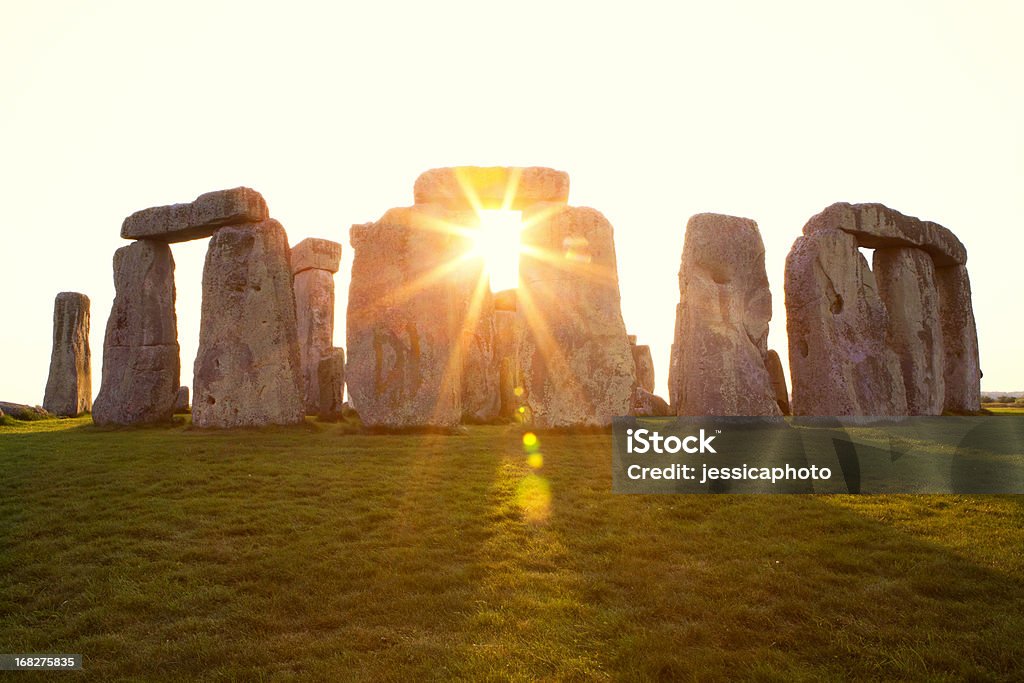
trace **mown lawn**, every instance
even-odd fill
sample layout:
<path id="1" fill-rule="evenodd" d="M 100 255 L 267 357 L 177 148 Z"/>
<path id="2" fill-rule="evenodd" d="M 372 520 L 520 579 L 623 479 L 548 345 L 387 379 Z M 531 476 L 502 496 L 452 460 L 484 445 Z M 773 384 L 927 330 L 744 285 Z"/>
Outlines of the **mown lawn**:
<path id="1" fill-rule="evenodd" d="M 82 653 L 87 673 L 97 679 L 323 680 L 750 679 L 763 680 L 880 679 L 1019 680 L 1024 674 L 1024 503 L 1016 497 L 628 496 L 611 494 L 609 435 L 540 435 L 543 467 L 531 469 L 516 427 L 474 427 L 464 437 L 353 435 L 349 426 L 311 423 L 301 428 L 213 433 L 177 428 L 101 432 L 84 419 L 0 426 L 0 652 Z"/>

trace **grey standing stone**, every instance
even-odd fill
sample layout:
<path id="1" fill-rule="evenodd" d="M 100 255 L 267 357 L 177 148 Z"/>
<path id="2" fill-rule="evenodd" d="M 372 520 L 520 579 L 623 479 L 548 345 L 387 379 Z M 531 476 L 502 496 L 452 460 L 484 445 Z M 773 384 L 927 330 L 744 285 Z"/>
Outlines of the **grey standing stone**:
<path id="1" fill-rule="evenodd" d="M 341 348 L 334 348 L 318 362 L 318 380 L 319 402 L 318 413 L 319 419 L 327 421 L 335 421 L 343 417 L 344 403 L 345 371 L 345 351 Z"/>
<path id="2" fill-rule="evenodd" d="M 672 409 L 678 415 L 766 416 L 781 414 L 766 366 L 767 339 L 772 310 L 764 259 L 764 246 L 756 223 L 749 219 L 708 213 L 692 216 L 687 224 L 679 278 L 680 295 L 669 380 Z"/>
<path id="3" fill-rule="evenodd" d="M 632 353 L 636 367 L 636 376 L 638 385 L 647 392 L 653 393 L 655 384 L 655 370 L 650 346 L 646 345 L 637 345 L 634 343 L 631 347 Z"/>
<path id="4" fill-rule="evenodd" d="M 876 249 L 873 256 L 873 273 L 888 314 L 889 324 L 889 344 L 898 357 L 906 391 L 908 415 L 941 415 L 944 402 L 944 349 L 934 265 L 930 256 L 922 249 L 899 247 Z"/>
<path id="5" fill-rule="evenodd" d="M 816 230 L 797 239 L 787 257 L 785 275 L 785 293 L 793 401 L 792 407 L 794 415 L 855 416 L 895 416 L 907 414 L 906 392 L 898 359 L 887 340 L 888 315 L 873 274 L 859 251 L 856 236 L 840 230 Z"/>
<path id="6" fill-rule="evenodd" d="M 190 392 L 188 386 L 181 386 L 178 390 L 176 398 L 174 412 L 177 414 L 190 412 Z"/>
<path id="7" fill-rule="evenodd" d="M 320 359 L 331 352 L 333 345 L 335 299 L 334 274 L 338 270 L 341 254 L 341 245 L 327 240 L 311 238 L 298 243 L 291 251 L 291 264 L 293 273 L 298 335 L 303 378 L 304 409 L 309 414 L 319 412 L 320 396 L 318 378 L 318 366 Z"/>
<path id="8" fill-rule="evenodd" d="M 97 425 L 135 425 L 170 421 L 172 415 L 180 376 L 175 307 L 174 264 L 169 245 L 151 240 L 140 240 L 115 251 L 114 259 L 115 297 L 106 328 L 101 387 L 93 407 L 92 418 Z"/>
<path id="9" fill-rule="evenodd" d="M 220 228 L 210 241 L 203 273 L 203 297 L 199 347 L 194 368 L 193 424 L 199 427 L 229 428 L 234 427 L 295 424 L 304 421 L 300 359 L 296 328 L 295 302 L 287 239 L 284 229 L 276 220 L 270 219 L 258 223 Z"/>
<path id="10" fill-rule="evenodd" d="M 776 402 L 782 415 L 791 415 L 791 410 L 787 385 L 780 357 L 775 350 L 769 349 L 765 358 L 765 365 L 770 378 Z"/>
<path id="11" fill-rule="evenodd" d="M 940 320 L 943 341 L 944 383 L 944 410 L 957 413 L 980 411 L 980 384 L 981 374 L 976 325 L 973 309 L 970 279 L 966 267 L 959 265 L 935 269 L 936 283 L 939 296 Z"/>
<path id="12" fill-rule="evenodd" d="M 150 239 L 168 242 L 177 242 L 209 237 L 221 226 L 259 222 L 268 218 L 268 208 L 261 194 L 245 186 L 228 190 L 222 190 L 205 193 L 192 202 L 149 208 L 134 213 L 123 221 L 120 237 L 128 239 Z"/>
<path id="13" fill-rule="evenodd" d="M 53 340 L 49 373 L 43 404 L 45 409 L 59 416 L 72 417 L 91 411 L 92 406 L 91 357 L 89 342 L 90 318 L 90 301 L 86 295 L 74 292 L 60 292 L 55 299 L 53 319 Z"/>
<path id="14" fill-rule="evenodd" d="M 613 416 L 626 415 L 630 409 L 636 369 L 622 317 L 612 225 L 599 211 L 589 208 L 537 203 L 524 211 L 523 245 L 529 249 L 521 255 L 518 306 L 527 326 L 520 353 L 528 421 L 540 428 L 610 425 Z"/>

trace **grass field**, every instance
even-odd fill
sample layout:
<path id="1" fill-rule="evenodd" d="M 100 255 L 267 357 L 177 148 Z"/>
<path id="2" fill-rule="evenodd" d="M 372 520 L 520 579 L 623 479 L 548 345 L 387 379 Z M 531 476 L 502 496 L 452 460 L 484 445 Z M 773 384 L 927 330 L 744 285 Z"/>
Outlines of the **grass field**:
<path id="1" fill-rule="evenodd" d="M 794 680 L 846 679 L 1019 680 L 1024 673 L 1024 501 L 1014 497 L 633 496 L 611 495 L 609 435 L 540 435 L 541 469 L 528 466 L 517 428 L 476 426 L 463 436 L 377 436 L 354 434 L 343 424 L 213 434 L 183 427 L 103 432 L 84 419 L 0 425 L 0 652 L 80 652 L 93 678 L 252 680 L 592 679 L 639 680 L 717 679 Z"/>

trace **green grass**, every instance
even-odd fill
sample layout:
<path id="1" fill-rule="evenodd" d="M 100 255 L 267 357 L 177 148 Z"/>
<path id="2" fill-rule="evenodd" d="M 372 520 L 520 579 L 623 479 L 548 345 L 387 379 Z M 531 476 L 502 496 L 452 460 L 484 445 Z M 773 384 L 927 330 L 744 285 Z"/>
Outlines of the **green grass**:
<path id="1" fill-rule="evenodd" d="M 987 405 L 983 407 L 995 414 L 1003 414 L 1024 415 L 1024 406 L 999 406 Z"/>
<path id="2" fill-rule="evenodd" d="M 609 435 L 540 435 L 545 464 L 536 474 L 527 466 L 517 429 L 499 426 L 474 427 L 464 436 L 354 435 L 346 424 L 214 433 L 184 428 L 102 431 L 82 418 L 0 426 L 0 652 L 80 652 L 93 679 L 328 680 L 624 680 L 1019 679 L 1024 668 L 1024 507 L 1015 497 L 632 496 L 612 495 Z"/>

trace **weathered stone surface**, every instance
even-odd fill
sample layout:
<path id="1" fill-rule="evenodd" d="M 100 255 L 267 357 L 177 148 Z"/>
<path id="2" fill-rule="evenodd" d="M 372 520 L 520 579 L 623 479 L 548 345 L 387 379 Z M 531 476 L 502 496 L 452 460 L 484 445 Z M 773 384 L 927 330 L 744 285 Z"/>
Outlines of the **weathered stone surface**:
<path id="1" fill-rule="evenodd" d="M 203 296 L 199 348 L 194 367 L 193 425 L 222 428 L 300 423 L 304 419 L 301 372 L 296 326 L 295 303 L 287 237 L 279 222 L 269 219 L 264 222 L 220 228 L 210 241 L 203 273 Z"/>
<path id="2" fill-rule="evenodd" d="M 477 259 L 477 267 L 462 269 L 459 278 L 452 283 L 462 295 L 456 301 L 457 310 L 465 312 L 461 327 L 462 381 L 461 402 L 463 423 L 485 423 L 494 420 L 500 412 L 499 375 L 498 361 L 495 355 L 495 313 L 492 296 L 483 273 L 483 263 Z"/>
<path id="3" fill-rule="evenodd" d="M 318 363 L 318 380 L 319 402 L 318 415 L 320 420 L 337 420 L 342 417 L 344 402 L 345 370 L 345 350 L 337 346 L 327 353 Z"/>
<path id="4" fill-rule="evenodd" d="M 944 400 L 944 352 L 934 265 L 930 256 L 919 248 L 886 248 L 874 250 L 872 268 L 881 298 L 886 307 L 889 321 L 889 346 L 897 353 L 906 392 L 908 415 L 938 415 L 942 413 Z"/>
<path id="5" fill-rule="evenodd" d="M 168 244 L 153 240 L 139 240 L 116 251 L 113 259 L 115 290 L 115 297 L 106 328 L 101 387 L 93 407 L 92 420 L 99 425 L 134 425 L 169 421 L 172 417 L 180 375 L 180 367 L 175 308 L 174 262 Z"/>
<path id="6" fill-rule="evenodd" d="M 870 248 L 916 247 L 928 251 L 937 266 L 965 264 L 967 259 L 966 249 L 957 237 L 949 230 L 938 224 L 903 215 L 899 212 L 877 203 L 864 204 L 835 203 L 811 218 L 802 230 L 806 236 L 819 231 L 841 230 L 856 236 L 859 246 Z"/>
<path id="7" fill-rule="evenodd" d="M 521 210 L 540 202 L 567 203 L 569 191 L 569 175 L 563 172 L 543 167 L 467 167 L 434 168 L 421 174 L 415 182 L 414 193 L 416 204 L 436 203 L 452 209 L 465 210 L 475 208 L 467 193 L 475 194 L 481 206 L 486 209 L 503 208 L 506 194 L 514 191 L 508 209 Z"/>
<path id="8" fill-rule="evenodd" d="M 16 420 L 27 421 L 37 420 L 56 417 L 51 413 L 40 406 L 32 406 L 8 402 L 0 402 L 0 416 L 6 415 Z"/>
<path id="9" fill-rule="evenodd" d="M 638 345 L 632 344 L 631 349 L 636 369 L 636 376 L 638 385 L 649 393 L 653 393 L 655 382 L 655 373 L 653 359 L 649 345 Z"/>
<path id="10" fill-rule="evenodd" d="M 664 399 L 644 389 L 640 386 L 636 386 L 632 395 L 629 415 L 641 417 L 668 416 L 673 414 L 670 406 Z"/>
<path id="11" fill-rule="evenodd" d="M 307 414 L 317 414 L 320 404 L 320 394 L 318 376 L 318 366 L 321 359 L 330 352 L 333 347 L 335 297 L 333 274 L 327 270 L 317 269 L 306 269 L 294 275 L 294 290 L 298 338 L 303 379 L 304 408 Z"/>
<path id="12" fill-rule="evenodd" d="M 493 298 L 494 309 L 497 311 L 508 311 L 515 312 L 517 309 L 517 289 L 509 289 L 494 293 Z"/>
<path id="13" fill-rule="evenodd" d="M 291 248 L 291 262 L 292 272 L 296 274 L 309 269 L 317 269 L 327 271 L 332 274 L 338 272 L 342 253 L 342 245 L 333 241 L 317 238 L 306 238 Z"/>
<path id="14" fill-rule="evenodd" d="M 813 232 L 797 239 L 786 260 L 785 290 L 794 415 L 894 416 L 907 414 L 906 395 L 898 358 L 887 343 L 888 317 L 873 274 L 859 251 L 856 236 L 839 230 Z"/>
<path id="15" fill-rule="evenodd" d="M 787 385 L 780 357 L 775 350 L 769 349 L 765 358 L 765 365 L 770 378 L 776 402 L 782 415 L 790 415 L 791 411 Z"/>
<path id="16" fill-rule="evenodd" d="M 621 313 L 612 225 L 599 211 L 589 208 L 539 204 L 524 212 L 523 246 L 530 248 L 520 257 L 519 311 L 527 325 L 520 353 L 528 421 L 541 428 L 609 425 L 613 416 L 627 414 L 636 380 L 634 363 Z"/>
<path id="17" fill-rule="evenodd" d="M 500 405 L 499 415 L 506 418 L 514 418 L 519 415 L 519 408 L 524 406 L 523 376 L 520 358 L 520 351 L 524 335 L 526 331 L 524 319 L 514 311 L 498 310 L 494 313 L 495 329 L 495 357 L 497 362 Z"/>
<path id="18" fill-rule="evenodd" d="M 177 414 L 184 413 L 188 413 L 190 410 L 190 391 L 188 386 L 181 386 L 178 390 L 175 402 L 174 412 Z"/>
<path id="19" fill-rule="evenodd" d="M 193 202 L 149 208 L 136 212 L 124 220 L 121 231 L 121 237 L 127 239 L 140 239 L 144 238 L 169 242 L 177 242 L 209 237 L 221 226 L 260 222 L 268 218 L 268 208 L 262 196 L 254 190 L 244 187 L 232 189 L 209 192 L 201 195 Z"/>
<path id="20" fill-rule="evenodd" d="M 764 246 L 756 223 L 749 219 L 706 213 L 692 216 L 687 224 L 679 278 L 680 294 L 669 381 L 671 406 L 676 415 L 760 416 L 780 414 L 766 366 L 768 328 L 772 313 L 771 299 L 764 261 Z"/>
<path id="21" fill-rule="evenodd" d="M 90 316 L 90 301 L 86 295 L 74 292 L 60 292 L 55 299 L 53 319 L 53 339 L 50 365 L 43 406 L 47 410 L 59 416 L 73 417 L 90 411 L 92 407 L 91 356 L 89 342 Z"/>
<path id="22" fill-rule="evenodd" d="M 348 364 L 346 371 L 349 398 L 365 426 L 378 429 L 449 428 L 457 426 L 462 414 L 461 304 L 463 293 L 451 285 L 446 267 L 468 249 L 465 239 L 436 228 L 439 221 L 468 224 L 469 215 L 450 212 L 436 206 L 390 209 L 378 222 L 353 226 L 349 235 L 354 252 L 346 325 Z"/>
<path id="23" fill-rule="evenodd" d="M 966 267 L 962 266 L 936 268 L 935 280 L 939 297 L 940 324 L 943 342 L 944 380 L 944 409 L 951 412 L 974 412 L 980 410 L 980 383 L 981 375 L 976 326 L 973 310 L 970 281 Z"/>

